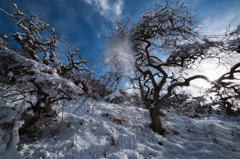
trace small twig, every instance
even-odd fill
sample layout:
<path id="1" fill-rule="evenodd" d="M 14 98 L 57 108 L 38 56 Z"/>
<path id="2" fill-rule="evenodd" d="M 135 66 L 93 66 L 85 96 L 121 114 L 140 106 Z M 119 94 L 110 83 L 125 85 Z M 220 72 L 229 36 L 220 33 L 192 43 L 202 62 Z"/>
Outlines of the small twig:
<path id="1" fill-rule="evenodd" d="M 202 126 L 204 126 L 204 130 L 207 138 L 208 138 L 207 131 L 206 133 L 205 125 Z"/>
<path id="2" fill-rule="evenodd" d="M 218 143 L 216 139 L 216 136 L 214 132 L 213 131 L 213 125 L 212 124 L 210 125 L 211 129 L 211 134 L 212 138 L 215 143 Z"/>

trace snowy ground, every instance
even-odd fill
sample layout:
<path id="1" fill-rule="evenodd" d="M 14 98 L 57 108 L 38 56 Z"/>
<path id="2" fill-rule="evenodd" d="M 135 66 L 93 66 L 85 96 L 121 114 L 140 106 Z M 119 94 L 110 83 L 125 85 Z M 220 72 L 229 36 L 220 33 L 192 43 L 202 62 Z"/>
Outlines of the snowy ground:
<path id="1" fill-rule="evenodd" d="M 191 119 L 191 118 L 176 115 L 168 112 L 164 112 L 165 117 L 161 117 L 167 131 L 164 137 L 159 135 L 151 130 L 149 126 L 150 120 L 148 111 L 140 108 L 122 106 L 114 104 L 110 104 L 105 102 L 95 102 L 88 100 L 83 103 L 79 101 L 75 103 L 71 103 L 71 107 L 66 107 L 63 113 L 59 118 L 48 125 L 46 124 L 38 127 L 43 133 L 38 137 L 34 137 L 28 141 L 26 137 L 22 137 L 25 143 L 21 142 L 20 151 L 22 158 L 73 158 L 90 159 L 94 158 L 125 159 L 134 159 L 141 158 L 145 159 L 156 158 L 164 158 L 168 159 L 175 158 L 201 158 L 228 159 L 240 158 L 240 118 L 230 118 L 211 115 L 204 118 Z M 41 138 L 42 134 L 46 138 Z M 65 103 L 67 106 L 69 103 Z"/>

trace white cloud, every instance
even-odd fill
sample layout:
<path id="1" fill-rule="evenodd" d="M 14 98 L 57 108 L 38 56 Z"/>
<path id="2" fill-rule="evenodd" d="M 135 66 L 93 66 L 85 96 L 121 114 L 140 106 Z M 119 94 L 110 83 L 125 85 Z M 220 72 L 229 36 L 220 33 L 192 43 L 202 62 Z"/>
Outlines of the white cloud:
<path id="1" fill-rule="evenodd" d="M 85 2 L 89 4 L 94 6 L 99 13 L 104 16 L 106 17 L 104 18 L 111 19 L 116 18 L 113 16 L 117 16 L 121 14 L 122 13 L 123 3 L 124 5 L 123 0 L 115 0 L 115 2 L 114 3 L 110 3 L 109 0 L 85 0 Z M 111 2 L 113 2 L 112 0 Z"/>
<path id="2" fill-rule="evenodd" d="M 231 29 L 235 28 L 238 25 L 240 25 L 236 22 L 239 21 L 239 17 L 238 17 L 238 21 L 236 18 L 236 21 L 233 22 L 233 21 L 237 16 L 237 15 L 238 14 L 230 12 L 232 13 L 227 14 L 227 15 L 211 17 L 210 19 L 210 17 L 204 20 L 205 25 L 206 23 L 207 29 L 206 27 L 206 32 L 213 34 L 222 34 L 226 31 L 226 27 L 227 29 L 230 24 L 231 24 Z"/>
<path id="3" fill-rule="evenodd" d="M 199 13 L 199 16 L 205 25 L 206 29 L 204 27 L 204 31 L 211 34 L 223 34 L 226 30 L 227 27 L 231 24 L 231 25 L 231 29 L 235 28 L 236 26 L 240 24 L 240 17 L 237 18 L 232 24 L 230 23 L 238 16 L 240 15 L 239 4 L 238 0 L 232 0 L 230 4 L 229 1 L 220 1 L 212 2 L 208 0 L 196 0 L 194 1 L 188 0 L 196 9 L 197 13 Z"/>
<path id="4" fill-rule="evenodd" d="M 117 0 L 119 1 L 115 2 L 114 7 L 116 11 L 116 15 L 120 15 L 122 12 L 123 1 L 121 0 Z"/>

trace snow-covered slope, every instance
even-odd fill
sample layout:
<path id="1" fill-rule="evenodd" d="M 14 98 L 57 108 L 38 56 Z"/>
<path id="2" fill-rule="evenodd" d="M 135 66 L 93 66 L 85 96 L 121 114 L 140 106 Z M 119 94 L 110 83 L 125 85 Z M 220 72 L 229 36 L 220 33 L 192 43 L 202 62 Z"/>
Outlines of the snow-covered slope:
<path id="1" fill-rule="evenodd" d="M 148 111 L 143 109 L 130 106 L 124 106 L 102 102 L 97 102 L 90 99 L 82 99 L 82 100 L 69 103 L 61 103 L 64 107 L 63 111 L 58 120 L 54 120 L 49 124 L 38 125 L 42 133 L 40 135 L 35 131 L 31 132 L 32 138 L 30 139 L 25 136 L 21 137 L 22 141 L 19 149 L 23 159 L 24 158 L 65 158 L 88 159 L 96 158 L 123 159 L 131 159 L 164 158 L 168 159 L 181 158 L 204 159 L 208 158 L 221 159 L 227 159 L 240 158 L 240 118 L 231 118 L 211 115 L 200 118 L 194 119 L 182 116 L 178 116 L 172 113 L 164 112 L 165 117 L 161 117 L 166 130 L 166 136 L 161 136 L 151 130 L 150 125 L 150 119 Z"/>

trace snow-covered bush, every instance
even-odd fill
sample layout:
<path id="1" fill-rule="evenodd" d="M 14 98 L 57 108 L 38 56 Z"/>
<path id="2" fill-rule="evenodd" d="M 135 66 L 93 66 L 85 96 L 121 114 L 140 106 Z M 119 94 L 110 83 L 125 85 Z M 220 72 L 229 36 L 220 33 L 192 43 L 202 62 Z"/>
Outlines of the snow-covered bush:
<path id="1" fill-rule="evenodd" d="M 121 94 L 119 90 L 117 90 L 112 93 L 104 97 L 104 100 L 111 103 L 120 104 L 124 102 L 126 98 L 122 93 Z"/>
<path id="2" fill-rule="evenodd" d="M 93 77 L 91 73 L 83 73 L 74 71 L 74 76 L 68 73 L 66 74 L 66 78 L 70 79 L 72 81 L 84 91 L 84 96 L 89 97 L 96 99 L 101 99 L 117 90 L 114 86 L 108 83 L 112 81 L 107 81 L 107 82 L 102 79 L 105 77 L 102 76 L 98 79 L 94 77 Z"/>
<path id="3" fill-rule="evenodd" d="M 53 105 L 60 100 L 67 99 L 67 100 L 76 99 L 83 93 L 82 89 L 69 80 L 61 77 L 57 74 L 55 70 L 48 66 L 44 64 L 24 57 L 6 48 L 1 47 L 0 52 L 0 68 L 1 66 L 0 75 L 0 83 L 4 86 L 2 87 L 7 94 L 3 97 L 17 107 L 22 107 L 26 111 L 33 111 L 35 118 L 43 114 L 47 114 L 50 112 Z"/>
<path id="4" fill-rule="evenodd" d="M 8 105 L 0 98 L 0 158 L 14 159 L 19 157 L 19 153 L 17 150 L 17 145 L 19 141 L 19 137 L 18 130 L 24 122 L 19 120 L 19 114 L 17 110 L 12 108 Z M 0 92 L 1 96 L 5 92 Z"/>
<path id="5" fill-rule="evenodd" d="M 68 100 L 77 99 L 83 94 L 83 90 L 64 76 L 68 73 L 74 75 L 73 70 L 84 71 L 92 73 L 88 60 L 84 56 L 80 56 L 81 50 L 77 49 L 73 51 L 71 49 L 71 45 L 66 43 L 66 39 L 59 38 L 58 32 L 47 24 L 46 19 L 35 16 L 25 10 L 21 11 L 14 2 L 11 0 L 10 1 L 15 9 L 14 13 L 9 13 L 0 8 L 0 12 L 4 13 L 14 20 L 19 29 L 14 33 L 0 35 L 0 91 L 3 92 L 0 96 L 1 100 L 0 109 L 0 158 L 9 158 L 10 153 L 13 158 L 18 158 L 16 146 L 19 140 L 18 132 L 25 132 L 28 127 L 36 122 L 39 118 L 54 117 L 58 116 L 58 110 L 61 105 L 59 100 Z M 55 53 L 62 53 L 59 51 L 59 43 L 66 44 L 68 51 L 67 61 L 63 64 L 59 59 Z M 9 42 L 13 39 L 21 45 L 17 46 L 11 46 L 11 48 L 16 48 L 17 52 L 12 51 L 9 46 Z M 24 124 L 19 119 L 24 120 Z M 21 131 L 19 131 L 22 124 Z"/>
<path id="6" fill-rule="evenodd" d="M 229 116 L 236 116 L 240 115 L 240 106 L 239 102 L 240 96 L 240 91 L 239 74 L 239 70 L 235 70 L 233 74 L 235 74 L 233 78 L 231 80 L 229 73 L 227 73 L 222 76 L 217 80 L 216 80 L 214 85 L 210 91 L 212 93 L 211 102 L 207 104 L 212 107 L 214 112 L 216 112 L 219 114 L 225 114 Z M 239 65 L 240 67 L 240 63 L 236 65 Z"/>
<path id="7" fill-rule="evenodd" d="M 89 65 L 89 61 L 84 56 L 80 56 L 81 50 L 77 49 L 73 51 L 71 49 L 71 44 L 67 44 L 66 39 L 62 39 L 53 27 L 50 26 L 45 18 L 41 18 L 23 10 L 23 13 L 14 2 L 10 0 L 10 1 L 15 9 L 15 13 L 9 13 L 0 8 L 0 11 L 7 15 L 14 20 L 19 29 L 16 33 L 11 33 L 3 37 L 7 39 L 13 38 L 21 45 L 20 52 L 16 53 L 6 48 L 5 42 L 6 40 L 1 39 L 0 42 L 0 68 L 0 83 L 3 84 L 6 92 L 5 98 L 12 102 L 12 104 L 22 108 L 26 111 L 33 111 L 35 117 L 42 115 L 54 116 L 53 108 L 59 100 L 65 99 L 69 100 L 78 98 L 79 95 L 83 93 L 82 89 L 72 82 L 67 79 L 67 73 L 69 77 L 74 76 L 74 71 L 82 72 L 83 71 L 94 73 L 89 69 L 93 68 Z M 54 51 L 62 52 L 58 51 L 59 47 L 59 43 L 66 44 L 68 50 L 67 61 L 64 65 L 58 58 Z M 40 53 L 43 57 L 41 58 Z"/>
<path id="8" fill-rule="evenodd" d="M 189 94 L 183 93 L 178 93 L 180 94 L 175 94 L 175 95 L 169 98 L 165 101 L 161 107 L 166 110 L 172 111 L 173 112 L 179 115 L 184 116 L 193 117 L 197 117 L 199 113 L 200 114 L 204 114 L 207 113 L 208 108 L 205 107 L 205 98 L 203 97 L 193 97 Z"/>
<path id="9" fill-rule="evenodd" d="M 127 98 L 125 104 L 126 105 L 134 106 L 139 107 L 141 107 L 145 108 L 145 107 L 141 98 L 139 94 L 137 93 L 130 93 L 130 95 L 127 91 Z"/>
<path id="10" fill-rule="evenodd" d="M 73 70 L 84 71 L 92 73 L 91 68 L 92 68 L 88 61 L 85 57 L 81 55 L 81 50 L 77 48 L 73 50 L 71 48 L 71 44 L 67 43 L 67 38 L 60 38 L 58 32 L 52 27 L 47 23 L 47 19 L 36 16 L 30 13 L 23 10 L 23 12 L 19 9 L 17 5 L 11 0 L 10 1 L 15 9 L 15 12 L 11 14 L 1 8 L 0 10 L 11 18 L 15 22 L 18 27 L 17 33 L 11 33 L 5 36 L 6 39 L 14 38 L 21 46 L 20 51 L 22 55 L 30 59 L 32 59 L 38 62 L 43 63 L 48 66 L 57 70 L 58 75 L 63 77 L 67 73 L 72 73 Z M 61 49 L 60 49 L 59 45 L 60 43 L 64 45 L 60 47 L 62 48 L 69 48 L 67 53 L 66 60 L 63 64 L 56 55 L 62 53 Z M 2 41 L 0 39 L 0 43 L 3 47 Z M 41 59 L 39 55 L 43 56 Z"/>
<path id="11" fill-rule="evenodd" d="M 83 94 L 83 90 L 68 79 L 60 77 L 57 73 L 56 70 L 44 64 L 31 59 L 29 59 L 12 51 L 5 47 L 0 46 L 0 90 L 3 92 L 0 96 L 0 116 L 0 158 L 8 158 L 9 153 L 16 153 L 15 158 L 17 154 L 16 145 L 19 141 L 19 128 L 22 124 L 21 132 L 27 133 L 24 131 L 31 125 L 38 121 L 39 118 L 54 117 L 58 116 L 58 109 L 61 107 L 59 100 L 68 100 L 77 99 Z"/>

